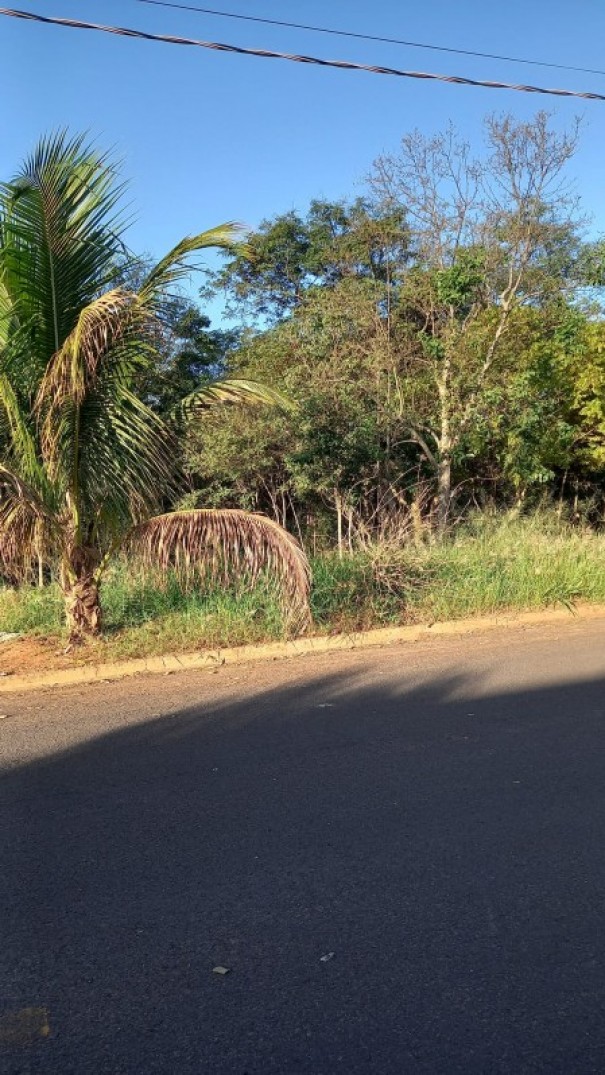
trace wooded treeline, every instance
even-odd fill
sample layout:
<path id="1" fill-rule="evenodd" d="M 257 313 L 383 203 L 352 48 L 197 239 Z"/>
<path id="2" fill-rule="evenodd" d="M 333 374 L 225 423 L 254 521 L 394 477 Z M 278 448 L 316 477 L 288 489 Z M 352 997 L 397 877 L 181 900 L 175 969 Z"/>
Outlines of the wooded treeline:
<path id="1" fill-rule="evenodd" d="M 486 119 L 484 151 L 476 158 L 452 128 L 430 139 L 417 132 L 403 138 L 398 151 L 374 162 L 361 197 L 341 202 L 313 201 L 304 213 L 293 211 L 268 219 L 209 276 L 201 297 L 224 295 L 234 329 L 213 332 L 198 309 L 175 302 L 157 382 L 146 386 L 147 397 L 161 410 L 205 376 L 227 375 L 254 379 L 281 391 L 296 405 L 292 412 L 238 407 L 211 412 L 188 432 L 182 447 L 193 490 L 188 502 L 260 509 L 319 544 L 350 541 L 385 528 L 405 513 L 420 526 L 446 527 L 471 505 L 519 506 L 547 496 L 596 521 L 602 517 L 605 470 L 605 327 L 598 295 L 603 279 L 603 243 L 586 241 L 586 222 L 569 181 L 579 132 L 557 133 L 545 112 L 526 124 L 507 116 Z"/>
<path id="2" fill-rule="evenodd" d="M 224 295 L 235 327 L 232 333 L 211 333 L 189 312 L 187 326 L 196 336 L 177 348 L 169 370 L 187 370 L 189 352 L 208 361 L 208 372 L 250 377 L 280 389 L 298 406 L 294 413 L 238 408 L 213 414 L 187 434 L 185 452 L 192 483 L 208 504 L 252 507 L 328 542 L 381 527 L 406 506 L 443 528 L 470 504 L 519 505 L 547 495 L 595 518 L 602 518 L 605 469 L 605 325 L 599 300 L 604 246 L 585 241 L 586 224 L 570 183 L 578 130 L 558 134 L 544 112 L 525 125 L 508 116 L 487 118 L 485 152 L 477 159 L 452 128 L 433 139 L 416 132 L 403 138 L 398 152 L 375 161 L 362 196 L 346 202 L 313 201 L 304 214 L 292 211 L 264 221 L 209 279 L 204 294 Z"/>

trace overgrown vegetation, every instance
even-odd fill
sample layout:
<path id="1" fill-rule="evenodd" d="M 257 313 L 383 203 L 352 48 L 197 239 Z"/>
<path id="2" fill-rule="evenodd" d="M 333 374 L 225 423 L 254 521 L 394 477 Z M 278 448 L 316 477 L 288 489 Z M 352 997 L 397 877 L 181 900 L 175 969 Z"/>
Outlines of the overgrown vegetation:
<path id="1" fill-rule="evenodd" d="M 186 239 L 155 267 L 125 250 L 117 215 L 119 189 L 110 163 L 79 139 L 47 139 L 0 196 L 0 584 L 25 580 L 20 590 L 0 589 L 0 629 L 62 634 L 61 593 L 72 636 L 99 628 L 99 583 L 104 580 L 105 645 L 113 652 L 149 652 L 280 638 L 307 614 L 308 578 L 303 549 L 313 564 L 312 619 L 316 631 L 339 631 L 605 598 L 605 322 L 601 300 L 605 276 L 605 242 L 590 240 L 570 176 L 579 130 L 560 131 L 543 112 L 529 122 L 488 116 L 483 144 L 476 152 L 450 128 L 439 135 L 405 134 L 398 149 L 373 163 L 361 198 L 339 202 L 313 201 L 306 212 L 292 211 L 265 221 L 240 244 L 229 227 Z M 232 327 L 212 329 L 202 308 L 177 292 L 187 257 L 212 243 L 224 248 L 223 266 L 207 276 L 200 298 L 224 296 Z"/>
<path id="2" fill-rule="evenodd" d="M 312 601 L 314 629 L 317 633 L 351 632 L 383 626 L 432 622 L 506 610 L 528 610 L 551 606 L 572 608 L 581 601 L 605 601 L 605 537 L 586 527 L 574 527 L 551 512 L 539 512 L 525 518 L 476 514 L 450 538 L 399 548 L 382 545 L 339 557 L 335 551 L 313 561 L 314 583 Z M 252 588 L 241 586 L 184 590 L 175 575 L 160 587 L 134 565 L 123 563 L 113 568 L 106 580 L 106 631 L 102 657 L 131 656 L 243 644 L 281 639 L 288 634 L 278 593 L 267 578 Z M 64 637 L 61 593 L 55 584 L 40 589 L 34 586 L 0 590 L 0 621 L 4 630 L 39 634 L 59 640 Z"/>
<path id="3" fill-rule="evenodd" d="M 443 530 L 474 507 L 492 504 L 505 508 L 540 502 L 546 493 L 602 517 L 605 470 L 605 332 L 598 286 L 603 283 L 603 243 L 587 242 L 580 209 L 569 178 L 578 131 L 557 134 L 544 112 L 528 124 L 506 117 L 488 118 L 483 152 L 475 153 L 451 128 L 434 137 L 415 132 L 403 137 L 399 150 L 374 162 L 363 198 L 351 203 L 313 202 L 306 214 L 290 213 L 267 220 L 210 281 L 214 295 L 225 294 L 242 339 L 228 357 L 229 370 L 278 386 L 299 404 L 301 420 L 293 424 L 262 412 L 210 416 L 207 424 L 191 430 L 185 444 L 192 481 L 216 504 L 237 504 L 265 511 L 303 533 L 309 543 L 348 545 L 351 535 L 381 525 L 394 504 L 413 504 L 424 489 L 423 515 L 428 524 Z"/>

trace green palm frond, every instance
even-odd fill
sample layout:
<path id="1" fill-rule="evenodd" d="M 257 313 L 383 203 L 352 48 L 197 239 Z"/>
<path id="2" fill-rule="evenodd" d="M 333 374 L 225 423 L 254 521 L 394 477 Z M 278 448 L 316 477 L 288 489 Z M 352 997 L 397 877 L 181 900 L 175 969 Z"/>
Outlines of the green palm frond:
<path id="1" fill-rule="evenodd" d="M 139 292 L 141 302 L 154 308 L 165 299 L 166 293 L 169 289 L 190 275 L 192 266 L 190 257 L 202 250 L 210 248 L 221 248 L 230 249 L 234 246 L 241 226 L 235 223 L 227 223 L 193 236 L 186 237 L 173 248 L 157 264 L 147 276 Z"/>
<path id="2" fill-rule="evenodd" d="M 164 422 L 129 389 L 109 380 L 101 382 L 97 390 L 86 402 L 83 408 L 81 432 L 81 453 L 79 477 L 82 507 L 86 517 L 95 519 L 95 526 L 102 533 L 110 535 L 112 542 L 134 523 L 146 518 L 160 508 L 165 498 L 174 498 L 181 488 L 177 463 L 178 447 L 173 435 Z"/>
<path id="3" fill-rule="evenodd" d="M 17 393 L 9 377 L 0 370 L 0 431 L 5 430 L 6 440 L 9 446 L 10 455 L 17 463 L 20 471 L 32 485 L 37 485 L 44 481 L 44 473 L 39 461 L 35 439 L 27 416 L 23 411 L 19 401 Z"/>
<path id="4" fill-rule="evenodd" d="M 307 560 L 296 539 L 276 523 L 266 517 L 233 509 L 212 510 L 201 509 L 176 512 L 155 517 L 132 531 L 127 542 L 129 550 L 140 556 L 147 567 L 159 569 L 164 572 L 172 568 L 185 580 L 197 572 L 204 577 L 226 583 L 235 575 L 245 574 L 252 584 L 263 571 L 270 571 L 279 582 L 293 624 L 300 629 L 309 623 L 310 572 Z"/>
<path id="5" fill-rule="evenodd" d="M 88 388 L 95 382 L 101 363 L 110 355 L 120 354 L 117 346 L 130 333 L 142 330 L 141 318 L 137 317 L 138 307 L 135 294 L 117 287 L 103 293 L 80 311 L 74 328 L 50 362 L 41 386 L 41 395 L 52 393 L 62 398 L 68 396 L 77 403 L 82 402 Z"/>
<path id="6" fill-rule="evenodd" d="M 250 380 L 234 378 L 214 382 L 201 386 L 181 401 L 174 411 L 174 416 L 189 420 L 203 413 L 209 408 L 218 404 L 231 404 L 242 403 L 254 405 L 271 405 L 291 412 L 296 409 L 295 404 L 276 390 Z"/>
<path id="7" fill-rule="evenodd" d="M 36 405 L 39 410 L 47 404 L 50 415 L 60 410 L 66 399 L 79 406 L 96 380 L 100 365 L 110 355 L 119 354 L 118 345 L 126 336 L 132 326 L 135 297 L 129 292 L 118 288 L 106 292 L 85 306 L 79 313 L 74 328 L 54 354 L 47 366 L 40 384 Z"/>
<path id="8" fill-rule="evenodd" d="M 64 132 L 42 141 L 11 182 L 0 187 L 0 276 L 21 322 L 30 325 L 30 360 L 40 374 L 50 355 L 57 351 L 72 330 L 80 311 L 115 276 L 117 259 L 122 249 L 120 234 L 124 220 L 117 207 L 123 188 L 116 183 L 115 170 L 108 159 L 86 144 L 84 136 L 69 140 Z"/>
<path id="9" fill-rule="evenodd" d="M 86 425 L 82 423 L 84 402 L 95 390 L 102 369 L 125 349 L 120 346 L 126 336 L 133 302 L 130 293 L 115 288 L 86 305 L 79 313 L 75 326 L 62 345 L 53 355 L 41 379 L 35 403 L 35 409 L 39 423 L 41 452 L 53 480 L 62 479 L 75 505 L 80 497 L 80 464 L 87 431 Z"/>
<path id="10" fill-rule="evenodd" d="M 103 530 L 127 529 L 133 522 L 158 509 L 164 496 L 176 496 L 178 447 L 171 432 L 159 416 L 134 394 L 129 386 L 146 347 L 144 339 L 128 334 L 95 361 L 94 372 L 84 379 L 83 392 L 63 390 L 59 367 L 56 383 L 51 376 L 39 401 L 39 410 L 44 416 L 42 426 L 42 448 L 49 472 L 54 480 L 62 480 L 78 515 L 78 526 L 87 519 Z M 50 386 L 57 384 L 53 395 Z"/>
<path id="11" fill-rule="evenodd" d="M 0 359 L 6 347 L 9 339 L 9 333 L 10 325 L 13 314 L 13 306 L 10 295 L 0 273 Z"/>

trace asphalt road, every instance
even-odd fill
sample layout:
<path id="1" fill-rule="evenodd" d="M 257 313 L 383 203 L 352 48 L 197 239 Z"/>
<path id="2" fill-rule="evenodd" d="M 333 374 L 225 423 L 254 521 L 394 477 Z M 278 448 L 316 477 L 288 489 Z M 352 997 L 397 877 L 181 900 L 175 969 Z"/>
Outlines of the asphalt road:
<path id="1" fill-rule="evenodd" d="M 567 1075 L 605 1072 L 605 620 L 556 628 L 535 628 L 255 667 L 171 676 L 0 699 L 3 774 L 0 821 L 0 1070 L 3 1075 L 291 1075 L 538 1072 Z"/>

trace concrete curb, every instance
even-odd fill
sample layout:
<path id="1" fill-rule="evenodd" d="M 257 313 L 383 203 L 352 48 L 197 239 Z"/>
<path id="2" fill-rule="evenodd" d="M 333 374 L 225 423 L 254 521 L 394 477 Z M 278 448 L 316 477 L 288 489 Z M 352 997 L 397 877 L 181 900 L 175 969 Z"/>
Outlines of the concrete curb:
<path id="1" fill-rule="evenodd" d="M 573 613 L 565 609 L 550 609 L 521 613 L 510 612 L 492 616 L 404 627 L 384 628 L 353 634 L 330 636 L 316 636 L 284 642 L 200 651 L 192 653 L 135 659 L 22 675 L 16 675 L 0 679 L 0 694 L 23 692 L 45 688 L 92 684 L 96 682 L 115 680 L 138 675 L 209 669 L 259 661 L 271 661 L 318 654 L 422 641 L 436 637 L 463 635 L 500 628 L 569 623 L 573 620 L 587 620 L 605 617 L 605 604 L 586 604 L 576 608 Z"/>

